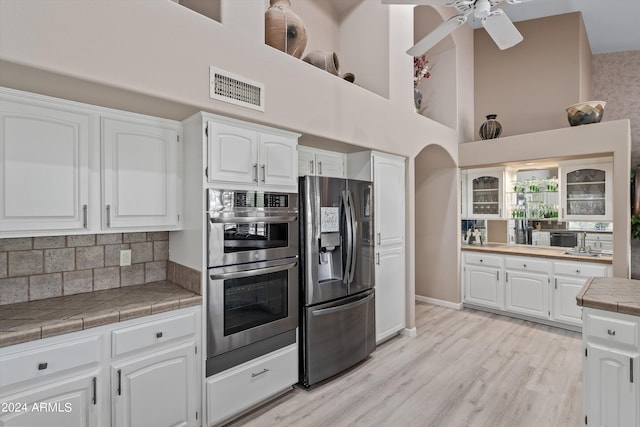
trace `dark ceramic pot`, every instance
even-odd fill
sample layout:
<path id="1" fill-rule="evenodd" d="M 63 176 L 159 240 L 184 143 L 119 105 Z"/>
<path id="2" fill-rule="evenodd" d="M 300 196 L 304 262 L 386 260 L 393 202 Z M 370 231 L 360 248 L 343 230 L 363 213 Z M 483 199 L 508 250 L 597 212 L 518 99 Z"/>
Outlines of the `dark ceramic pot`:
<path id="1" fill-rule="evenodd" d="M 502 131 L 502 125 L 496 120 L 497 116 L 496 114 L 491 114 L 486 116 L 486 121 L 480 126 L 479 133 L 480 137 L 484 140 L 489 139 L 494 139 L 499 137 Z"/>

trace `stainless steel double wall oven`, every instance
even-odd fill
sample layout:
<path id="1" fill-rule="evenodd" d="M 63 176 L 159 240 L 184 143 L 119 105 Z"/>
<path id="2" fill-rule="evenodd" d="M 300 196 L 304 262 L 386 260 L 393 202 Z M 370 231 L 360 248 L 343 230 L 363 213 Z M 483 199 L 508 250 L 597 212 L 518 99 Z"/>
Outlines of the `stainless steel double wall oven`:
<path id="1" fill-rule="evenodd" d="M 208 247 L 207 330 L 207 352 L 206 375 L 209 376 L 295 342 L 298 323 L 298 235 L 298 194 L 208 189 Z"/>

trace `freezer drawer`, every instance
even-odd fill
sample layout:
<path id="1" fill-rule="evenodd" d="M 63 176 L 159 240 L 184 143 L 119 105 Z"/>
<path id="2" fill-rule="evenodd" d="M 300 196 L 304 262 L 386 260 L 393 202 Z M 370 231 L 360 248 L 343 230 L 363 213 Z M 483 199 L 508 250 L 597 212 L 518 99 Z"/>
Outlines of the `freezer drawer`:
<path id="1" fill-rule="evenodd" d="M 303 311 L 303 350 L 301 354 L 301 383 L 307 387 L 330 377 L 350 367 L 364 359 L 375 350 L 375 317 L 374 290 L 369 290 L 352 296 L 328 303 L 310 307 L 305 307 Z"/>

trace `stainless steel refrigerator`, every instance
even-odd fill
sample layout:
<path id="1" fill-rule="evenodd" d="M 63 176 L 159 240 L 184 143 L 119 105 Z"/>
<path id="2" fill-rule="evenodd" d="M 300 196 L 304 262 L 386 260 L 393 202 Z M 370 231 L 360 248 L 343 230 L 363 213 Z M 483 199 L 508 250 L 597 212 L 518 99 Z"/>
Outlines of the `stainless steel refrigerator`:
<path id="1" fill-rule="evenodd" d="M 372 182 L 312 176 L 300 177 L 299 199 L 300 229 L 301 322 L 300 383 L 307 387 L 330 377 L 358 363 L 375 350 L 374 258 L 373 201 Z"/>

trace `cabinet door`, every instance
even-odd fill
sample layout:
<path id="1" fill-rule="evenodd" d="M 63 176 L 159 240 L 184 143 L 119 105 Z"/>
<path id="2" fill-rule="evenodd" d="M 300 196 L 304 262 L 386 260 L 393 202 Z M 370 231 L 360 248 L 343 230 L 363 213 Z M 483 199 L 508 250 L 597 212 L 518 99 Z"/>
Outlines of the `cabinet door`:
<path id="1" fill-rule="evenodd" d="M 505 309 L 512 312 L 538 317 L 545 318 L 549 318 L 549 296 L 548 292 L 549 286 L 549 280 L 548 275 L 544 274 L 522 272 L 509 270 L 505 272 L 505 282 L 506 294 Z"/>
<path id="2" fill-rule="evenodd" d="M 38 384 L 22 392 L 1 396 L 0 401 L 4 405 L 0 414 L 0 426 L 57 426 L 80 427 L 92 427 L 102 425 L 101 418 L 101 408 L 103 404 L 98 399 L 105 399 L 105 396 L 98 396 L 98 390 L 99 370 L 81 375 L 67 377 L 43 384 Z"/>
<path id="3" fill-rule="evenodd" d="M 273 134 L 263 133 L 259 133 L 259 177 L 260 185 L 278 187 L 287 187 L 290 189 L 297 189 L 298 164 L 297 139 Z"/>
<path id="4" fill-rule="evenodd" d="M 88 227 L 87 211 L 89 200 L 89 158 L 90 116 L 72 110 L 62 104 L 58 107 L 35 104 L 31 105 L 25 101 L 14 101 L 2 98 L 0 102 L 0 224 L 0 237 L 7 237 L 25 235 L 33 232 L 82 230 Z"/>
<path id="5" fill-rule="evenodd" d="M 492 219 L 501 218 L 503 213 L 503 199 L 504 171 L 492 169 L 484 171 L 468 172 L 467 179 L 467 200 L 468 218 L 473 219 Z"/>
<path id="6" fill-rule="evenodd" d="M 375 155 L 373 157 L 375 207 L 374 216 L 376 236 L 376 244 L 381 245 L 404 244 L 405 214 L 405 181 L 404 160 Z"/>
<path id="7" fill-rule="evenodd" d="M 562 186 L 561 199 L 563 219 L 567 220 L 588 221 L 608 221 L 613 219 L 612 194 L 612 163 L 602 163 L 579 166 L 561 166 Z"/>
<path id="8" fill-rule="evenodd" d="M 335 153 L 321 152 L 323 153 L 316 153 L 317 174 L 323 176 L 329 177 L 344 178 L 346 177 L 344 165 L 345 161 L 345 156 L 339 153 Z"/>
<path id="9" fill-rule="evenodd" d="M 250 129 L 208 121 L 208 182 L 249 184 L 258 184 L 258 133 Z"/>
<path id="10" fill-rule="evenodd" d="M 401 246 L 389 249 L 379 249 L 376 254 L 375 285 L 375 290 L 376 294 L 375 301 L 376 342 L 379 342 L 393 335 L 404 328 L 405 324 L 405 298 L 404 285 L 405 281 L 404 274 L 405 269 L 404 262 L 403 249 Z"/>
<path id="11" fill-rule="evenodd" d="M 504 305 L 503 286 L 500 275 L 500 270 L 493 268 L 470 266 L 465 266 L 465 301 L 471 303 L 499 309 L 503 309 Z"/>
<path id="12" fill-rule="evenodd" d="M 298 145 L 298 175 L 303 176 L 316 175 L 315 155 L 314 151 Z"/>
<path id="13" fill-rule="evenodd" d="M 567 323 L 578 325 L 582 325 L 582 311 L 581 307 L 577 305 L 576 297 L 585 282 L 586 278 L 574 278 L 562 276 L 556 276 L 554 279 L 553 302 L 553 308 L 552 312 L 553 320 L 561 321 Z"/>
<path id="14" fill-rule="evenodd" d="M 640 358 L 637 354 L 631 354 L 604 347 L 588 344 L 587 349 L 586 368 L 586 408 L 589 426 L 637 426 L 640 420 L 638 416 L 638 362 Z"/>
<path id="15" fill-rule="evenodd" d="M 108 228 L 126 228 L 175 227 L 178 223 L 178 210 L 179 154 L 178 145 L 179 127 L 169 127 L 162 122 L 151 124 L 107 118 L 102 118 L 103 175 L 104 179 L 103 208 L 103 227 Z"/>
<path id="16" fill-rule="evenodd" d="M 192 426 L 196 424 L 196 399 L 197 401 L 195 370 L 195 344 L 192 342 L 112 365 L 112 412 L 115 426 L 149 427 L 170 426 Z"/>

